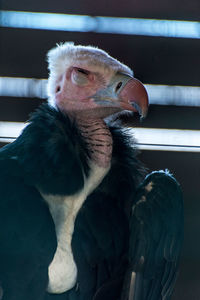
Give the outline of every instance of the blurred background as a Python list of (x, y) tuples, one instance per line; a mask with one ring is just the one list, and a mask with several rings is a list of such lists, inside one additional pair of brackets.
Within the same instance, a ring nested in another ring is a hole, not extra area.
[(175, 176), (181, 184), (184, 193), (185, 211), (185, 238), (181, 261), (180, 274), (175, 289), (173, 300), (200, 300), (200, 294), (200, 21), (200, 0), (194, 0), (125, 0), (121, 1), (111, 0), (94, 1), (90, 0), (43, 0), (39, 1), (21, 0), (1, 0), (0, 27), (0, 147), (12, 141), (19, 133), (30, 113), (40, 104), (45, 101), (46, 93), (45, 88), (48, 75), (46, 56), (47, 51), (58, 43), (66, 41), (73, 41), (77, 44), (92, 45), (100, 47), (132, 68), (136, 77), (144, 83), (149, 93), (150, 101), (149, 115), (141, 124), (136, 116), (131, 124), (141, 150), (140, 158), (149, 170), (155, 170), (168, 168)]

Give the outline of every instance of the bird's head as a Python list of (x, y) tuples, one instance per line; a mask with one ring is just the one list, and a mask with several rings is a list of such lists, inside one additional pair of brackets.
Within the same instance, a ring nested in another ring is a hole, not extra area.
[(131, 69), (117, 60), (113, 58), (104, 51), (94, 47), (88, 46), (76, 46), (72, 43), (65, 43), (49, 51), (48, 58), (50, 74), (48, 82), (48, 89), (49, 103), (63, 112), (68, 112), (83, 113), (87, 116), (94, 115), (104, 118), (117, 112), (125, 110), (134, 111), (138, 111), (142, 117), (146, 117), (148, 106), (148, 98), (147, 93), (142, 83), (133, 77), (133, 73)]

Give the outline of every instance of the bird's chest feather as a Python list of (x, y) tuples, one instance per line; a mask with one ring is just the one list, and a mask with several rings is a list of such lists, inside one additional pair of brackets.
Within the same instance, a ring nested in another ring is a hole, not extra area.
[[(77, 276), (77, 269), (72, 252), (71, 243), (74, 227), (75, 220), (79, 210), (88, 196), (101, 182), (110, 169), (111, 146), (107, 147), (107, 139), (105, 144), (101, 138), (101, 144), (97, 144), (100, 146), (90, 146), (91, 154), (90, 169), (89, 176), (85, 178), (84, 187), (74, 195), (66, 196), (55, 195), (47, 194), (49, 195), (42, 194), (43, 197), (48, 204), (51, 214), (55, 224), (58, 246), (53, 260), (49, 267), (49, 277), (48, 292), (53, 293), (62, 293), (70, 289), (75, 285)], [(94, 131), (90, 134), (86, 133), (86, 140), (89, 144), (91, 137), (95, 138)], [(99, 128), (96, 132), (102, 136), (102, 133), (106, 134), (104, 129), (101, 133)]]

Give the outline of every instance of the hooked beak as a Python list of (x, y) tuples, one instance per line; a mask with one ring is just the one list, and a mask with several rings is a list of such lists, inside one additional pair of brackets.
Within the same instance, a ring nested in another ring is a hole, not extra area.
[(119, 95), (120, 100), (121, 100), (120, 104), (121, 108), (127, 110), (136, 112), (137, 110), (142, 118), (145, 118), (147, 114), (149, 101), (148, 100), (148, 95), (146, 90), (144, 86), (140, 81), (135, 78), (131, 78), (126, 84), (120, 92)]
[(110, 81), (109, 85), (106, 88), (98, 90), (96, 94), (92, 97), (96, 105), (100, 107), (114, 108), (122, 110), (128, 110), (134, 112), (138, 112), (142, 119), (146, 117), (148, 109), (148, 95), (146, 90), (144, 86), (140, 81), (135, 78), (128, 75), (127, 74), (117, 73)]

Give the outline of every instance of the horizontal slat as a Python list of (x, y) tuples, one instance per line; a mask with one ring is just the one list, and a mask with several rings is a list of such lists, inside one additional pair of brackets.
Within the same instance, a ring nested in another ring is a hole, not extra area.
[[(72, 40), (79, 44), (92, 44), (104, 49), (112, 55), (130, 66), (135, 71), (135, 76), (145, 83), (176, 85), (183, 85), (198, 86), (200, 75), (200, 40), (171, 39), (134, 36), (122, 35), (113, 35), (89, 33), (78, 33), (54, 31), (19, 29), (3, 28), (1, 31), (1, 43), (5, 46), (0, 48), (0, 76), (11, 76), (35, 78), (47, 78), (48, 74), (46, 60), (46, 54), (48, 50), (55, 46), (58, 42)], [(10, 49), (15, 49), (15, 51), (10, 51)]]
[(136, 144), (138, 148), (138, 149), (152, 151), (165, 151), (182, 152), (193, 152), (200, 153), (200, 147), (194, 147), (196, 146), (189, 147), (191, 146), (184, 146), (168, 145), (146, 144), (142, 144), (138, 143)]
[(25, 124), (21, 122), (0, 122), (0, 137), (3, 138), (16, 138), (21, 132), (26, 125), (27, 124)]
[[(135, 129), (130, 129), (130, 133), (135, 137), (140, 149), (151, 150), (177, 151), (196, 152), (200, 152), (200, 131), (186, 130), (172, 130), (166, 129), (144, 128), (133, 128)], [(21, 132), (26, 125), (26, 124), (19, 122), (0, 122), (0, 136), (3, 142), (12, 138), (16, 138)]]
[(194, 19), (199, 20), (199, 0), (194, 0), (188, 1), (176, 0), (172, 1), (166, 0), (159, 1), (159, 0), (150, 1), (142, 0), (136, 2), (134, 1), (128, 1), (116, 2), (115, 0), (87, 1), (82, 1), (77, 0), (69, 1), (66, 6), (66, 2), (62, 0), (52, 1), (47, 0), (39, 1), (32, 1), (22, 0), (18, 1), (14, 0), (2, 0), (2, 9), (14, 10), (46, 12), (66, 13), (75, 14), (79, 13), (79, 14), (102, 15), (130, 17), (145, 17), (177, 19)]
[(0, 147), (4, 146), (6, 144), (11, 143), (16, 139), (12, 138), (0, 137)]
[(46, 30), (54, 30), (78, 32), (87, 32), (119, 34), (136, 35), (169, 37), (178, 38), (191, 38), (200, 39), (200, 34), (199, 30), (200, 26), (200, 22), (168, 20), (137, 18), (132, 18), (110, 17), (81, 15), (46, 13), (30, 12), (10, 11), (2, 10), (0, 13), (0, 26), (4, 27), (17, 28), (39, 29)]
[(143, 128), (133, 128), (132, 132), (138, 142), (139, 149), (146, 150), (168, 151), (191, 152), (200, 152), (200, 131), (184, 130), (179, 130), (175, 129), (171, 130), (167, 129)]
[(21, 97), (34, 98), (34, 97), (43, 99), (47, 98), (47, 93), (46, 89), (47, 81), (46, 79), (23, 78), (15, 77), (0, 77), (0, 96), (19, 97)]
[[(200, 87), (176, 86), (154, 85), (146, 84), (145, 86), (147, 90), (149, 96), (149, 100), (150, 104), (165, 105), (190, 106), (200, 107)], [(45, 79), (24, 78), (8, 77), (0, 77), (0, 96), (21, 97), (26, 97), (31, 98), (35, 97), (43, 99), (47, 99), (47, 80)]]

